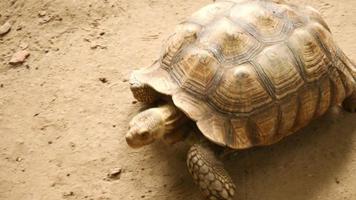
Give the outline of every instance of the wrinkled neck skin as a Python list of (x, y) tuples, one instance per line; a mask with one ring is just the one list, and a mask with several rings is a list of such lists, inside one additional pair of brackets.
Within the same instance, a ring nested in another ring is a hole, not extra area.
[(185, 124), (184, 123), (188, 121), (188, 118), (177, 108), (171, 103), (166, 104), (160, 107), (160, 115), (162, 124), (160, 127), (160, 129), (156, 131), (155, 138), (161, 138), (164, 134), (168, 134), (173, 132), (176, 128), (181, 126)]
[(183, 141), (191, 146), (195, 144), (202, 144), (210, 147), (219, 157), (224, 158), (229, 156), (233, 154), (236, 150), (227, 147), (223, 147), (213, 143), (206, 138), (200, 131), (197, 127), (195, 123), (190, 119), (181, 111), (176, 107), (171, 100), (166, 100), (166, 104), (162, 108), (161, 112), (162, 122), (164, 122), (159, 131), (156, 132), (156, 138), (161, 138), (165, 134), (174, 132), (180, 129), (181, 130), (187, 131), (187, 133), (180, 133), (185, 135)]

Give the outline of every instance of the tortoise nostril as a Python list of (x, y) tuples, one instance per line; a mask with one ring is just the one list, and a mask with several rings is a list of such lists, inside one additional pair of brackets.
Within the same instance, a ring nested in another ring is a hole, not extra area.
[(147, 138), (149, 137), (149, 132), (147, 131), (145, 131), (140, 134), (142, 138), (146, 139)]

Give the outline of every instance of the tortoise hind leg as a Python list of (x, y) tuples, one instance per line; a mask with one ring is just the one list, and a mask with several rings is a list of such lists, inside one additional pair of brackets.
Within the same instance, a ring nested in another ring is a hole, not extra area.
[(225, 170), (221, 161), (219, 161), (213, 151), (207, 146), (199, 144), (194, 144), (190, 149), (188, 153), (187, 159), (187, 163), (188, 169), (193, 178), (195, 183), (199, 186), (205, 197), (210, 200), (231, 200), (234, 195), (235, 191), (235, 186), (226, 170)]
[(351, 61), (342, 51), (340, 51), (341, 53), (340, 60), (341, 58), (342, 64), (343, 62), (351, 75), (350, 79), (352, 80), (351, 83), (352, 87), (351, 87), (353, 91), (352, 91), (351, 95), (346, 98), (343, 102), (342, 105), (345, 110), (355, 113), (356, 111), (356, 64)]
[[(354, 90), (352, 94), (344, 100), (342, 104), (344, 109), (350, 112), (351, 112), (355, 113), (356, 111), (356, 90)], [(356, 87), (356, 86), (354, 87), (355, 89)]]
[(154, 102), (158, 99), (159, 95), (159, 93), (157, 92), (152, 88), (146, 84), (140, 82), (135, 76), (135, 71), (131, 76), (129, 81), (130, 85), (130, 88), (135, 99), (136, 99), (140, 102), (146, 103), (149, 104)]

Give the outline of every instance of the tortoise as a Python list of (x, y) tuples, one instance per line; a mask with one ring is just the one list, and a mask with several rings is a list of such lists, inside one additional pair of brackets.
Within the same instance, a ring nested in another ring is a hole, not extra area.
[(299, 130), (328, 111), (330, 107), (341, 105), (350, 112), (356, 112), (356, 68), (354, 63), (346, 56), (333, 39), (330, 29), (318, 11), (312, 7), (296, 5), (279, 0), (224, 0), (213, 3), (202, 8), (185, 21), (179, 24), (167, 40), (159, 59), (150, 66), (133, 72), (129, 82), (133, 96), (139, 101), (152, 107), (134, 116), (129, 125), (129, 130), (125, 137), (129, 146), (137, 148), (150, 144), (161, 138), (170, 144), (185, 140), (192, 143), (187, 155), (187, 167), (195, 182), (207, 199), (229, 200), (233, 198), (236, 188), (231, 178), (225, 169), (219, 155), (228, 152), (232, 152), (257, 146), (270, 145)]

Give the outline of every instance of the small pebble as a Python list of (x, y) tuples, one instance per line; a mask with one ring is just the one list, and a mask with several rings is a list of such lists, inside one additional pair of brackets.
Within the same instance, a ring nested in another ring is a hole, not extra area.
[(8, 22), (7, 22), (1, 26), (0, 27), (0, 36), (7, 34), (11, 29), (11, 24)]
[(92, 49), (96, 49), (100, 46), (96, 44), (95, 44), (91, 44), (90, 48)]
[(72, 142), (70, 142), (70, 146), (73, 148), (77, 147), (76, 146), (76, 144)]
[(107, 47), (102, 45), (97, 44), (93, 44), (89, 47), (92, 49), (107, 49)]
[(64, 197), (74, 196), (74, 192), (72, 191), (68, 192), (64, 192), (63, 194), (63, 198)]
[(109, 81), (105, 78), (103, 77), (98, 79), (103, 83), (107, 83)]
[(110, 172), (105, 176), (107, 177), (103, 179), (109, 181), (112, 180), (119, 180), (121, 176), (122, 170), (121, 168), (117, 168), (110, 170)]
[(120, 168), (116, 168), (112, 169), (107, 175), (107, 178), (115, 180), (120, 179), (121, 173), (122, 173), (122, 169)]
[(17, 52), (11, 57), (13, 58), (11, 58), (9, 63), (13, 65), (20, 64), (24, 62), (25, 60), (30, 54), (27, 50), (22, 50)]
[(17, 162), (21, 162), (23, 159), (24, 158), (18, 157), (16, 159)]
[(40, 11), (38, 14), (39, 17), (43, 17), (47, 14), (46, 11)]

